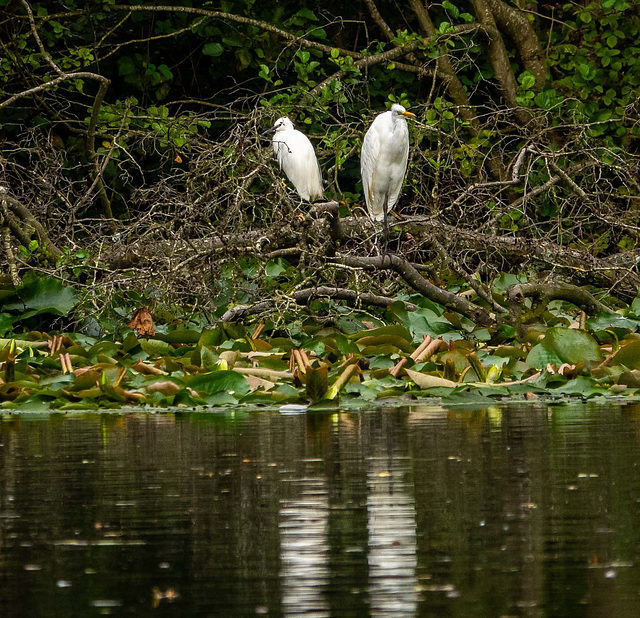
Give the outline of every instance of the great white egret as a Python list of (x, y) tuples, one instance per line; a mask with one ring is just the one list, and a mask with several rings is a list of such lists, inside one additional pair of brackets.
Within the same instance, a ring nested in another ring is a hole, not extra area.
[(388, 234), (387, 215), (398, 200), (407, 166), (409, 147), (409, 136), (406, 118), (416, 116), (401, 105), (393, 104), (390, 110), (379, 114), (374, 120), (364, 137), (361, 153), (361, 174), (366, 203), (369, 215), (373, 221), (383, 221), (384, 249), (385, 253)]
[(283, 117), (278, 119), (272, 127), (262, 134), (265, 135), (274, 132), (272, 140), (274, 153), (280, 166), (303, 200), (310, 201), (321, 198), (323, 194), (321, 171), (311, 142), (304, 134), (294, 128), (293, 124), (289, 118)]

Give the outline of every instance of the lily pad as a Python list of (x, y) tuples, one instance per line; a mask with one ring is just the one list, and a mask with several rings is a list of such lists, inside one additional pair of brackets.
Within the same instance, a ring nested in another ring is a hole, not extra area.
[(629, 369), (640, 369), (640, 340), (632, 340), (620, 347), (620, 348), (609, 364), (612, 366), (621, 365)]
[(197, 391), (202, 391), (211, 395), (222, 392), (227, 392), (239, 395), (246, 395), (250, 390), (250, 386), (246, 378), (237, 372), (232, 370), (224, 370), (222, 371), (216, 371), (195, 375), (187, 382), (188, 386)]
[(409, 369), (405, 369), (405, 371), (408, 376), (416, 385), (422, 389), (425, 389), (435, 387), (445, 387), (454, 388), (458, 386), (458, 383), (437, 376), (433, 376)]
[(598, 344), (592, 336), (583, 331), (561, 327), (555, 327), (547, 330), (542, 342), (533, 347), (527, 358), (526, 362), (530, 367), (543, 368), (550, 363), (558, 365), (564, 363), (575, 364), (586, 361), (593, 361), (598, 362), (603, 359)]

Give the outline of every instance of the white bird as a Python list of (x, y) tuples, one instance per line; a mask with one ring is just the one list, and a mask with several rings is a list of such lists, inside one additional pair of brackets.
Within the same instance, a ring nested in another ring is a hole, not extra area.
[(406, 118), (416, 116), (398, 104), (393, 104), (390, 110), (377, 115), (364, 137), (361, 153), (361, 175), (367, 208), (372, 221), (384, 221), (385, 253), (387, 234), (387, 215), (398, 200), (407, 166), (409, 147), (409, 136)]
[(278, 119), (272, 127), (263, 133), (263, 135), (274, 132), (272, 140), (274, 153), (280, 166), (303, 200), (310, 201), (322, 198), (323, 194), (321, 171), (311, 142), (304, 134), (294, 128), (293, 124), (289, 118), (283, 117)]

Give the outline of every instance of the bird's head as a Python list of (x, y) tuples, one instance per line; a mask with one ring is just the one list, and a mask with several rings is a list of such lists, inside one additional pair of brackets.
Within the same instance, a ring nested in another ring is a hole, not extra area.
[(415, 117), (415, 114), (412, 113), (408, 111), (401, 105), (397, 104), (393, 104), (391, 108), (391, 111), (395, 114), (400, 116), (409, 117)]
[(277, 132), (285, 130), (290, 130), (294, 129), (293, 124), (289, 118), (285, 117), (282, 117), (277, 120), (272, 127), (264, 132), (263, 135), (266, 135), (273, 132)]

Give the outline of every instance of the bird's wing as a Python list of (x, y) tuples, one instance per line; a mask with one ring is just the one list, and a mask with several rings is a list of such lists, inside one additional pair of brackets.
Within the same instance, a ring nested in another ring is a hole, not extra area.
[(398, 130), (398, 141), (402, 148), (403, 156), (389, 170), (391, 175), (389, 196), (388, 201), (388, 211), (392, 209), (399, 199), (407, 167), (409, 150), (409, 134), (406, 122), (402, 121)]
[(375, 178), (376, 164), (379, 158), (381, 145), (381, 138), (379, 128), (376, 123), (380, 117), (379, 115), (374, 121), (365, 135), (362, 146), (361, 153), (361, 172), (363, 188), (365, 199), (370, 216), (375, 220), (382, 220), (383, 216), (382, 210), (383, 206), (382, 202), (375, 196)]
[(307, 201), (322, 197), (323, 191), (321, 173), (313, 146), (308, 138), (296, 129), (292, 131), (283, 131), (279, 137), (281, 142), (278, 154), (278, 160), (281, 167), (300, 196)]

